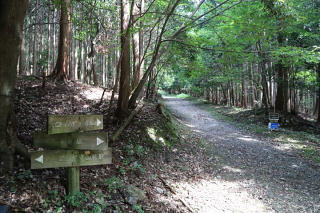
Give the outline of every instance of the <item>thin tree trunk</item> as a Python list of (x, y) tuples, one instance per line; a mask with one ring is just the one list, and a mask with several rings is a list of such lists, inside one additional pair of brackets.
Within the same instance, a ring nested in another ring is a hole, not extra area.
[[(140, 78), (140, 55), (139, 50), (140, 52), (140, 48), (139, 41), (140, 43), (139, 36), (139, 32), (136, 32), (132, 34), (132, 48), (133, 64), (132, 83), (132, 91), (138, 85)], [(139, 14), (139, 10), (136, 4), (134, 4), (133, 9), (133, 19), (132, 21), (136, 23), (132, 26), (136, 27), (138, 24), (137, 22), (136, 24)]]
[[(47, 74), (46, 72), (47, 76), (50, 72), (51, 68), (51, 61), (50, 63), (51, 53), (50, 55), (51, 51), (51, 37), (50, 32), (51, 34), (50, 28), (51, 30), (51, 26), (49, 23), (48, 28), (47, 34), (48, 32), (47, 41), (48, 49), (47, 64)], [(50, 16), (48, 16), (48, 22), (50, 22)]]
[(317, 67), (317, 81), (318, 85), (317, 83), (318, 88), (317, 99), (317, 110), (318, 114), (317, 119), (317, 123), (320, 123), (320, 62)]
[[(144, 26), (143, 19), (140, 19), (139, 25), (140, 23), (139, 36), (139, 70), (140, 68), (139, 81), (140, 81), (142, 76), (144, 75), (144, 62), (143, 58), (144, 54), (144, 30), (143, 32)], [(144, 15), (145, 1), (146, 0), (141, 0), (140, 11), (140, 16), (142, 17)], [(143, 87), (141, 93), (143, 94)]]
[[(34, 41), (33, 46), (33, 74), (35, 75), (39, 74), (37, 72), (37, 42), (38, 44), (37, 38), (38, 32), (37, 25), (34, 25), (34, 32), (32, 33), (34, 33), (33, 37), (34, 35), (33, 43)], [(35, 23), (38, 23), (38, 16), (39, 10), (38, 3), (39, 5), (38, 1), (40, 0), (36, 0), (36, 8)]]
[(69, 37), (70, 35), (69, 42), (70, 40), (69, 51), (69, 80), (70, 80), (74, 81), (75, 79), (75, 70), (73, 66), (73, 58), (74, 60), (73, 54), (74, 50), (73, 45), (74, 45), (72, 28), (72, 24), (70, 21), (70, 30)]
[[(39, 73), (38, 74), (39, 76), (43, 76), (44, 71), (45, 72), (44, 68), (43, 59), (44, 55), (44, 51), (43, 51), (45, 47), (44, 46), (44, 25), (40, 25), (39, 28), (40, 28), (40, 32), (39, 41), (40, 39), (39, 48), (39, 57), (38, 57), (40, 62), (39, 65), (38, 69), (37, 67)], [(40, 11), (40, 20), (44, 20), (44, 11), (42, 7), (41, 6), (39, 13)]]
[(264, 105), (265, 109), (268, 109), (269, 107), (269, 103), (268, 88), (266, 74), (266, 64), (265, 55), (266, 54), (262, 53), (262, 49), (260, 39), (256, 44), (257, 49), (260, 60), (259, 64), (258, 64), (260, 68), (261, 77), (262, 91), (262, 104)]
[[(153, 52), (153, 57), (152, 55), (151, 61), (146, 71), (140, 81), (138, 85), (133, 92), (131, 96), (128, 104), (130, 108), (134, 108), (136, 104), (136, 101), (139, 96), (148, 77), (150, 73), (156, 64), (157, 60), (164, 54), (169, 46), (169, 44), (167, 44), (160, 49), (162, 42), (161, 42), (164, 32), (165, 34), (165, 29), (169, 19), (180, 2), (180, 0), (177, 0), (173, 5), (166, 18), (163, 25), (160, 33), (158, 37), (158, 42), (155, 46), (155, 48)], [(183, 31), (184, 27), (183, 25), (172, 37), (173, 39), (177, 36)]]
[(247, 107), (247, 90), (246, 85), (245, 74), (247, 65), (245, 63), (243, 66), (242, 81), (242, 93), (241, 100), (242, 104), (241, 102), (242, 107), (246, 109)]
[[(56, 9), (54, 9), (53, 14), (53, 31), (52, 46), (52, 66), (50, 67), (54, 67), (54, 64), (56, 60), (56, 23), (55, 25), (56, 19)], [(50, 71), (50, 73), (54, 72), (52, 71), (54, 70)]]
[(23, 30), (22, 34), (22, 38), (20, 50), (19, 63), (19, 75), (21, 75), (25, 74), (26, 66), (26, 57), (25, 40), (25, 34)]

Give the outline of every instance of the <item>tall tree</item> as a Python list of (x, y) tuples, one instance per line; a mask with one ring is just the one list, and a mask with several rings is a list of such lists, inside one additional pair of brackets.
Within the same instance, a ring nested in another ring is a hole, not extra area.
[(72, 0), (63, 0), (60, 5), (61, 9), (60, 16), (60, 20), (59, 24), (60, 26), (60, 30), (58, 46), (58, 56), (54, 70), (52, 74), (52, 77), (57, 80), (61, 80), (66, 81), (67, 79), (69, 64), (68, 56), (69, 56), (70, 33), (70, 25), (71, 21), (70, 12), (70, 1)]
[(14, 116), (12, 99), (13, 95), (17, 71), (17, 65), (21, 41), (22, 32), (22, 28), (28, 4), (28, 0), (12, 0), (8, 1), (0, 1), (0, 162), (0, 169), (11, 170), (14, 164), (14, 153), (21, 148), (16, 136), (14, 123)]
[(37, 38), (38, 32), (38, 24), (39, 8), (39, 4), (38, 0), (36, 0), (36, 6), (35, 11), (36, 9), (35, 14), (36, 12), (35, 21), (34, 30), (33, 34), (34, 32), (33, 45), (33, 70), (32, 70), (34, 75), (35, 75), (39, 74), (37, 72), (37, 50), (38, 42)]
[(133, 16), (132, 23), (133, 21), (134, 32), (132, 35), (132, 49), (133, 55), (132, 53), (133, 59), (133, 64), (132, 83), (132, 90), (138, 85), (140, 78), (140, 55), (139, 50), (140, 52), (140, 47), (139, 43), (140, 41), (139, 36), (141, 35), (137, 29), (136, 29), (138, 25), (137, 21), (139, 16), (139, 11), (138, 7), (135, 2), (133, 9)]
[[(128, 110), (128, 103), (130, 91), (130, 36), (129, 32), (130, 16), (130, 5), (129, 0), (122, 0), (121, 3), (121, 12), (120, 10), (121, 16), (121, 58), (120, 56), (121, 64), (120, 80), (119, 91), (119, 96), (117, 105), (117, 109), (116, 113), (118, 117), (123, 117), (127, 116)], [(134, 2), (131, 3), (134, 4)]]

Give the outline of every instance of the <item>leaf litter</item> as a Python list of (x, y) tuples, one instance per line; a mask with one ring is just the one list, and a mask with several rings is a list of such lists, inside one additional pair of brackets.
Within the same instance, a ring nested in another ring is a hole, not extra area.
[[(216, 171), (214, 164), (216, 159), (206, 154), (206, 148), (202, 146), (201, 138), (197, 136), (190, 136), (187, 129), (182, 128), (178, 123), (170, 121), (157, 110), (156, 103), (146, 102), (144, 108), (133, 120), (120, 136), (117, 141), (109, 144), (112, 148), (113, 156), (112, 165), (81, 167), (80, 179), (81, 193), (73, 196), (68, 196), (65, 189), (66, 181), (64, 168), (54, 169), (29, 170), (30, 163), (18, 155), (14, 172), (0, 175), (0, 205), (5, 205), (16, 211), (33, 212), (167, 212), (189, 212), (194, 210), (173, 188), (176, 182), (198, 182)], [(110, 136), (118, 129), (121, 124), (114, 116), (115, 104), (111, 107), (111, 112), (108, 111), (111, 91), (106, 91), (103, 102), (99, 104), (104, 88), (97, 87), (77, 82), (70, 82), (63, 84), (48, 81), (44, 90), (41, 86), (42, 82), (38, 79), (30, 77), (19, 77), (17, 81), (14, 102), (17, 124), (17, 133), (20, 140), (30, 151), (35, 149), (32, 136), (35, 132), (46, 131), (48, 114), (104, 114), (104, 132), (108, 132)]]

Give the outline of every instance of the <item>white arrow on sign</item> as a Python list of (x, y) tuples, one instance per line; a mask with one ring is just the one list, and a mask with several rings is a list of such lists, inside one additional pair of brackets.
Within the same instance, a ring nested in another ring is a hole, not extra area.
[(103, 140), (98, 137), (97, 136), (96, 143), (97, 141), (97, 146), (98, 146), (103, 143), (104, 143), (104, 140)]
[(98, 118), (96, 124), (97, 122), (97, 126), (98, 126), (102, 123), (101, 122)]
[(41, 156), (35, 159), (35, 161), (36, 161), (43, 164), (43, 155), (41, 155)]

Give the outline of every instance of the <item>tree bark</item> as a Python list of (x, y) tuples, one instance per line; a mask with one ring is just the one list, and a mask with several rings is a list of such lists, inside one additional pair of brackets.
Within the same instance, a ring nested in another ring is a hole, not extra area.
[[(139, 23), (140, 24), (139, 35), (139, 70), (140, 68), (139, 80), (140, 82), (142, 75), (143, 77), (144, 71), (144, 59), (143, 61), (144, 53), (144, 32), (143, 30), (144, 26), (143, 26), (144, 24), (141, 18)], [(144, 14), (145, 0), (141, 0), (140, 11), (140, 17), (142, 17)], [(143, 88), (142, 91), (141, 93), (143, 93)]]
[(22, 33), (22, 38), (20, 50), (19, 63), (19, 75), (21, 75), (25, 74), (26, 64), (26, 57), (25, 40), (25, 32)]
[(116, 113), (119, 118), (123, 118), (127, 116), (128, 114), (128, 104), (130, 92), (130, 35), (128, 32), (129, 28), (130, 16), (130, 5), (129, 0), (122, 0), (121, 3), (121, 50), (122, 56), (120, 60), (121, 65), (119, 95)]
[(317, 67), (317, 80), (318, 86), (317, 84), (318, 88), (317, 101), (317, 112), (318, 114), (317, 119), (317, 123), (320, 124), (320, 62)]
[[(289, 85), (288, 84), (288, 73), (287, 69), (280, 60), (276, 65), (276, 68), (278, 76), (277, 95), (276, 94), (275, 108), (280, 111), (284, 113), (288, 113), (289, 112), (288, 103), (290, 98), (288, 92)], [(282, 45), (285, 39), (283, 34), (281, 33), (279, 33), (278, 37), (278, 41), (279, 45)]]
[[(56, 23), (55, 25), (56, 19), (56, 9), (54, 9), (53, 14), (53, 31), (52, 46), (52, 67), (54, 67), (54, 64), (56, 60)], [(51, 69), (50, 72), (51, 74), (53, 71), (51, 73)]]
[(14, 160), (14, 156), (17, 139), (16, 138), (14, 122), (14, 116), (12, 99), (15, 83), (17, 71), (17, 65), (21, 41), (23, 23), (28, 3), (28, 0), (12, 0), (8, 1), (0, 1), (0, 162), (0, 169), (9, 170), (13, 170)]
[(269, 107), (269, 101), (268, 88), (266, 74), (266, 62), (265, 55), (266, 54), (262, 53), (261, 41), (259, 40), (256, 45), (257, 46), (258, 54), (260, 60), (258, 66), (259, 64), (261, 77), (262, 91), (262, 103), (267, 110)]
[[(74, 60), (73, 54), (74, 50), (73, 45), (74, 45), (72, 33), (72, 24), (70, 21), (70, 25), (69, 42), (69, 80), (70, 80), (74, 81), (75, 79), (75, 70), (73, 66), (73, 58)], [(71, 9), (70, 10), (71, 12)]]
[(245, 75), (247, 64), (244, 64), (243, 66), (242, 81), (242, 88), (241, 99), (241, 103), (242, 107), (246, 109), (247, 107), (247, 91), (246, 84)]
[[(132, 90), (138, 85), (140, 78), (140, 55), (139, 50), (140, 52), (140, 48), (139, 41), (140, 43), (139, 36), (139, 32), (134, 32), (132, 36), (132, 47), (133, 65), (132, 82), (132, 86), (131, 84)], [(137, 22), (136, 24), (139, 15), (139, 10), (136, 4), (136, 2), (133, 7), (133, 20), (132, 20), (135, 24), (132, 26), (136, 27), (138, 24)]]
[[(35, 75), (39, 74), (37, 72), (37, 45), (38, 43), (37, 38), (38, 32), (37, 25), (34, 25), (34, 30), (33, 34), (34, 32), (33, 49), (33, 67), (32, 71), (34, 75)], [(35, 23), (38, 23), (38, 17), (39, 9), (38, 4), (39, 4), (38, 0), (36, 0), (36, 10)]]
[[(48, 28), (47, 34), (48, 32), (47, 41), (48, 49), (47, 64), (47, 75), (49, 74), (51, 70), (51, 66), (49, 65), (51, 65), (50, 60), (51, 56), (50, 51), (51, 53), (51, 32), (50, 28), (51, 30), (51, 26), (49, 23)], [(50, 17), (49, 15), (47, 19), (48, 21), (49, 22), (50, 22)]]
[(68, 70), (68, 62), (70, 38), (70, 1), (72, 0), (65, 0), (61, 2), (61, 8), (60, 21), (59, 26), (60, 24), (60, 30), (58, 48), (58, 56), (54, 71), (53, 70), (52, 77), (56, 80), (61, 80), (65, 81), (67, 80)]

